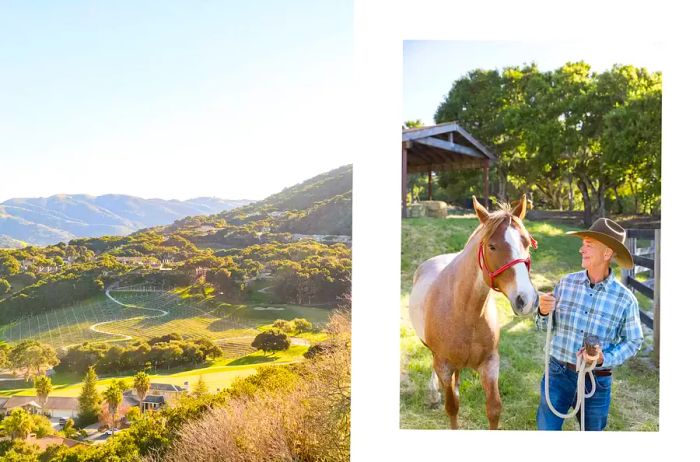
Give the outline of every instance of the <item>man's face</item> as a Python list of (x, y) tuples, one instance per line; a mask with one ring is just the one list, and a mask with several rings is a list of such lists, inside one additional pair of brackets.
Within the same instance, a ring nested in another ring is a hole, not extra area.
[(581, 266), (588, 270), (601, 267), (604, 265), (609, 264), (612, 257), (612, 250), (600, 242), (591, 238), (585, 237), (582, 242), (582, 245), (579, 251), (582, 257), (582, 261)]

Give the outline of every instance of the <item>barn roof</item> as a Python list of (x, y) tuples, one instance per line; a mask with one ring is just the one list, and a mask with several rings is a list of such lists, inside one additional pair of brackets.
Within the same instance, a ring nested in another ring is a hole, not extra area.
[(402, 141), (407, 148), (407, 163), (408, 173), (413, 173), (456, 169), (479, 168), (495, 164), (498, 160), (496, 156), (478, 140), (454, 121), (435, 125), (402, 130)]

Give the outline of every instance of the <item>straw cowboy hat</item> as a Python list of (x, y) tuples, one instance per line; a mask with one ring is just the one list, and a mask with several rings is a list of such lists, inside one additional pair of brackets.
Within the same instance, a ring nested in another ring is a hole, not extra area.
[(568, 235), (573, 235), (582, 239), (588, 237), (597, 240), (613, 250), (615, 253), (615, 259), (622, 268), (631, 269), (634, 265), (632, 256), (624, 244), (626, 237), (626, 233), (625, 229), (615, 222), (607, 218), (598, 218), (588, 230), (584, 231), (572, 231), (565, 233)]

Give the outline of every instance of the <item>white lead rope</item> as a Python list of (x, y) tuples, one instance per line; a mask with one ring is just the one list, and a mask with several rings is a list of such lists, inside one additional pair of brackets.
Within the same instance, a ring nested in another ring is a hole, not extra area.
[[(583, 354), (578, 355), (576, 369), (578, 373), (577, 384), (577, 397), (574, 409), (571, 413), (567, 414), (560, 413), (551, 403), (549, 393), (549, 366), (551, 342), (552, 318), (554, 318), (551, 311), (547, 323), (547, 328), (545, 348), (545, 357), (544, 388), (546, 401), (550, 409), (554, 414), (563, 419), (567, 419), (575, 416), (579, 409), (581, 409), (580, 426), (581, 431), (585, 431), (585, 407), (584, 400), (593, 396), (596, 389), (596, 383), (592, 372), (595, 367), (595, 362), (592, 362), (589, 367), (584, 364)], [(585, 379), (586, 373), (588, 373), (592, 386), (590, 393), (585, 394)]]

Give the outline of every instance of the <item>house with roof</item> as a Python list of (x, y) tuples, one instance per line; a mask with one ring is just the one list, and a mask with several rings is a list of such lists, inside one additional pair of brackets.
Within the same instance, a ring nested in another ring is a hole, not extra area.
[(157, 383), (151, 383), (148, 392), (143, 401), (139, 402), (138, 394), (134, 388), (125, 391), (123, 397), (123, 404), (132, 407), (140, 406), (141, 411), (153, 410), (157, 410), (168, 404), (175, 402), (181, 396), (188, 393), (189, 386), (187, 381), (183, 386), (173, 384)]
[(71, 448), (78, 445), (82, 445), (86, 446), (87, 444), (83, 442), (55, 435), (46, 436), (41, 438), (37, 438), (35, 434), (30, 434), (26, 441), (26, 442), (30, 444), (37, 445), (41, 451), (45, 451), (49, 446), (54, 445), (62, 445)]
[(13, 397), (0, 399), (0, 415), (7, 415), (13, 410), (17, 408), (21, 408), (32, 414), (45, 414), (54, 417), (58, 417), (71, 418), (76, 417), (79, 411), (79, 403), (77, 398), (67, 397), (49, 397), (43, 406), (40, 404), (41, 400), (36, 396), (11, 396)]

